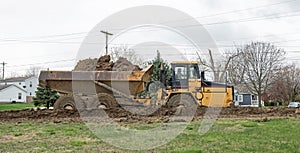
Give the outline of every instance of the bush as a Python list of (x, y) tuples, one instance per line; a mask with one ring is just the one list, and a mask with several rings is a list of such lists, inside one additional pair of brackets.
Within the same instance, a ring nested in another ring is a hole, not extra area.
[(300, 102), (300, 95), (297, 95), (295, 99), (295, 101)]

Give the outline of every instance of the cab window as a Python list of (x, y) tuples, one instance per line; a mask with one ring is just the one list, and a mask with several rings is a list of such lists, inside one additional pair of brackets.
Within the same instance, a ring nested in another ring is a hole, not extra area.
[(190, 65), (189, 70), (190, 68), (189, 79), (200, 79), (199, 74), (197, 70), (194, 65)]
[(178, 66), (176, 67), (175, 68), (175, 79), (178, 80), (187, 79), (187, 70), (186, 66)]

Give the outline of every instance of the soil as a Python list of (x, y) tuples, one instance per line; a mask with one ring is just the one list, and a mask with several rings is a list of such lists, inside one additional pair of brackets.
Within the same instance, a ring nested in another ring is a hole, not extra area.
[(98, 60), (97, 58), (91, 59), (92, 58), (81, 60), (79, 61), (75, 67), (73, 71), (139, 71), (142, 69), (138, 67), (139, 66), (133, 64), (125, 58), (121, 57), (116, 61), (115, 62), (111, 61), (110, 55), (103, 55), (105, 56), (101, 56)]
[(64, 121), (76, 122), (80, 122), (81, 120), (79, 117), (79, 113), (76, 111), (72, 111), (64, 110), (66, 111), (56, 110), (57, 111), (44, 109), (43, 110), (39, 109), (35, 110), (36, 109), (26, 109), (24, 110), (20, 110), (4, 111), (0, 111), (0, 120), (1, 122), (8, 121), (20, 122), (25, 121), (42, 121), (40, 122), (47, 121), (52, 121), (56, 123)]
[[(67, 121), (68, 122), (83, 122), (78, 111), (72, 111), (64, 110), (66, 111), (58, 110), (43, 110), (25, 109), (27, 110), (7, 111), (0, 111), (0, 122), (13, 122), (34, 121), (43, 122), (48, 121), (56, 123)], [(277, 107), (267, 108), (240, 107), (239, 107), (235, 107), (231, 108), (210, 108), (210, 111), (216, 111), (220, 110), (219, 118), (236, 118), (255, 119), (258, 121), (267, 121), (272, 118), (284, 118), (295, 117), (299, 116), (298, 109), (288, 108), (281, 108)], [(162, 107), (162, 108), (155, 112), (149, 115), (138, 115), (127, 112), (120, 108), (111, 109), (106, 111), (107, 114), (117, 122), (124, 122), (128, 123), (137, 122), (142, 122), (151, 123), (154, 121), (160, 121), (167, 122), (172, 115), (174, 115), (174, 110), (171, 111), (167, 108)], [(198, 107), (193, 120), (198, 120), (204, 118), (211, 117), (205, 114), (208, 110), (208, 108), (202, 107)], [(96, 117), (99, 118), (99, 114), (95, 113)], [(215, 114), (211, 114), (212, 117)]]

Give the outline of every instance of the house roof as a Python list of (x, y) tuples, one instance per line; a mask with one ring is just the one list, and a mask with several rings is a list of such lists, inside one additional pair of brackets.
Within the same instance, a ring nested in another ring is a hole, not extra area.
[(0, 85), (0, 90), (2, 90), (12, 85)]
[(2, 90), (7, 88), (13, 86), (25, 92), (27, 92), (27, 91), (13, 84), (9, 84), (11, 85), (0, 85), (0, 91), (2, 91)]
[(26, 77), (16, 77), (8, 78), (3, 81), (0, 82), (15, 82), (24, 81), (32, 77), (35, 77), (33, 76), (28, 76)]

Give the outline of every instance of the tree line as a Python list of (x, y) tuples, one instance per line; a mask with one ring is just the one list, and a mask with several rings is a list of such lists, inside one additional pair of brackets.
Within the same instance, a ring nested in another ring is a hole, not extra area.
[(234, 85), (238, 92), (243, 93), (250, 93), (258, 95), (259, 105), (261, 105), (261, 101), (268, 102), (279, 102), (285, 105), (292, 101), (300, 101), (300, 70), (295, 63), (287, 64), (287, 61), (285, 57), (286, 52), (281, 48), (279, 48), (272, 44), (267, 42), (252, 42), (250, 43), (226, 52), (225, 56), (223, 60), (215, 61), (211, 50), (208, 50), (210, 59), (205, 61), (198, 53), (198, 58), (201, 64), (212, 71), (214, 74), (215, 81), (222, 81), (226, 73), (227, 79), (225, 80)]

